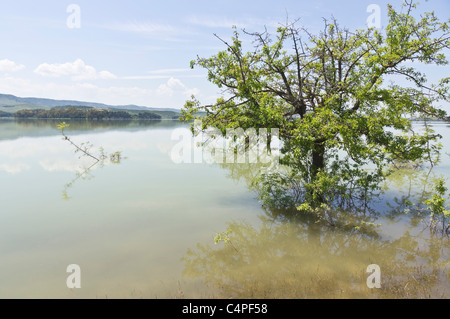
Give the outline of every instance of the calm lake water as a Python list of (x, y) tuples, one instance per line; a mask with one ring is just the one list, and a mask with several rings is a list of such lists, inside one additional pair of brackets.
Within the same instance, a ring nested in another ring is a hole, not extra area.
[[(385, 184), (385, 192), (375, 204), (375, 212), (364, 217), (370, 224), (357, 230), (352, 223), (357, 217), (349, 218), (345, 227), (331, 228), (292, 212), (262, 209), (255, 192), (249, 189), (250, 180), (261, 170), (260, 164), (210, 164), (204, 163), (176, 164), (171, 157), (171, 150), (177, 142), (171, 138), (174, 130), (189, 127), (176, 121), (144, 122), (71, 122), (66, 134), (76, 143), (90, 142), (94, 153), (102, 146), (106, 153), (121, 152), (120, 164), (107, 161), (95, 165), (91, 159), (74, 152), (74, 147), (62, 139), (56, 121), (31, 120), (27, 121), (0, 120), (0, 298), (329, 298), (424, 298), (450, 298), (449, 252), (449, 239), (431, 234), (427, 226), (427, 218), (414, 213), (405, 214), (402, 199), (418, 200), (431, 189), (433, 178), (450, 175), (450, 124), (436, 123), (433, 128), (444, 137), (441, 163), (430, 172), (426, 169), (397, 171)], [(81, 271), (81, 288), (67, 288), (66, 280), (70, 274), (66, 270), (70, 264), (79, 264)], [(366, 271), (369, 264), (378, 264), (381, 271), (381, 288), (368, 288), (366, 281), (370, 274)], [(230, 243), (214, 243), (214, 236), (231, 228)]]

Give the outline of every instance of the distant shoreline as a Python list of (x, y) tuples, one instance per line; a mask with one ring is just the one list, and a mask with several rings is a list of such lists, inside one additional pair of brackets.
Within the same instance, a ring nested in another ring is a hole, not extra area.
[(45, 118), (33, 117), (23, 118), (17, 117), (13, 116), (5, 117), (0, 117), (0, 120), (51, 120), (49, 121), (58, 120), (67, 120), (88, 121), (178, 121), (182, 122), (178, 119), (173, 118), (150, 119), (129, 118), (118, 118), (110, 119), (104, 118), (106, 119), (88, 118)]

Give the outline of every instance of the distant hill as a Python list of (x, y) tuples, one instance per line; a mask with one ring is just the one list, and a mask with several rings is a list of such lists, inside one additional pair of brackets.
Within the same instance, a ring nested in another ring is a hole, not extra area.
[(8, 94), (0, 94), (0, 111), (9, 112), (15, 112), (22, 109), (33, 109), (38, 108), (43, 109), (47, 109), (55, 107), (70, 106), (90, 107), (97, 108), (111, 108), (121, 110), (129, 110), (152, 111), (168, 111), (178, 113), (180, 113), (180, 110), (171, 108), (158, 108), (133, 105), (109, 105), (101, 103), (77, 101), (75, 100), (57, 100), (44, 98), (24, 97), (19, 97)]

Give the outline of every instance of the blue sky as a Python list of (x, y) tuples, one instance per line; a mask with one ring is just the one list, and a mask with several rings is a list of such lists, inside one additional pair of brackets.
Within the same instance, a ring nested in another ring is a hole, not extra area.
[[(210, 103), (220, 95), (220, 91), (206, 80), (206, 74), (202, 69), (189, 69), (189, 62), (197, 56), (207, 57), (224, 48), (214, 34), (228, 39), (232, 33), (232, 25), (251, 31), (262, 31), (265, 25), (270, 29), (285, 21), (287, 13), (291, 19), (301, 18), (300, 22), (313, 32), (322, 27), (322, 18), (335, 17), (341, 25), (352, 29), (366, 27), (366, 20), (372, 14), (366, 10), (371, 3), (381, 7), (381, 26), (387, 22), (385, 15), (387, 0), (326, 0), (234, 1), (170, 1), (105, 1), (101, 0), (41, 1), (16, 0), (2, 3), (0, 13), (0, 35), (2, 42), (0, 53), (0, 93), (12, 94), (23, 97), (42, 97), (58, 99), (71, 99), (119, 105), (132, 104), (154, 107), (165, 107), (180, 108), (191, 94), (195, 94), (203, 103)], [(450, 15), (450, 0), (421, 0), (420, 10), (433, 11), (444, 21)], [(67, 10), (74, 3), (79, 9), (79, 20), (72, 20), (75, 11)], [(430, 69), (433, 74), (444, 76), (442, 69)], [(79, 28), (69, 28), (70, 22), (78, 22)], [(400, 4), (400, 0), (392, 0), (391, 3)]]

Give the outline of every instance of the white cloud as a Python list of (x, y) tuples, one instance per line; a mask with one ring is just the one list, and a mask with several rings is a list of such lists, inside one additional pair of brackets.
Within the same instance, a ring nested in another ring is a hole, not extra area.
[(73, 62), (69, 62), (61, 64), (54, 64), (42, 63), (33, 71), (41, 76), (52, 77), (70, 76), (74, 80), (83, 80), (106, 79), (113, 79), (117, 77), (110, 72), (106, 71), (97, 71), (93, 66), (86, 65), (84, 61), (80, 59), (77, 59)]
[(184, 84), (178, 79), (172, 77), (166, 82), (168, 83), (161, 85), (163, 86), (172, 89), (177, 90), (181, 90), (186, 88)]
[[(106, 86), (98, 85), (97, 83), (81, 82), (68, 83), (61, 81), (44, 81), (41, 79), (28, 79), (9, 76), (0, 77), (0, 92), (6, 92), (18, 96), (28, 96), (67, 100), (67, 99), (102, 103), (114, 105), (124, 105), (133, 104), (154, 107), (159, 107), (180, 108), (185, 102), (186, 98), (193, 94), (197, 95), (199, 91), (197, 88), (192, 88), (186, 85), (178, 79), (164, 77), (163, 83), (143, 82), (145, 83), (132, 83), (135, 85), (129, 85), (129, 80), (117, 79), (116, 83), (122, 85)], [(0, 147), (0, 156), (3, 150)]]
[[(2, 160), (9, 161), (15, 163), (19, 163), (21, 159), (27, 159), (33, 157), (44, 155), (53, 155), (61, 152), (61, 148), (59, 143), (55, 143), (55, 138), (59, 140), (59, 136), (49, 137), (41, 138), (40, 142), (36, 143), (36, 138), (21, 138), (13, 140), (6, 140), (0, 142), (0, 157)], [(67, 149), (70, 150), (70, 145), (66, 145)], [(4, 164), (0, 164), (3, 168), (5, 168)], [(52, 141), (49, 143), (43, 142), (45, 141)]]
[(30, 169), (30, 167), (28, 164), (20, 163), (2, 163), (4, 164), (0, 164), (0, 172), (1, 170), (5, 171), (10, 174), (16, 174), (21, 172), (21, 171)]
[(181, 93), (184, 95), (189, 96), (193, 94), (197, 94), (198, 93), (198, 89), (194, 88), (187, 88), (185, 84), (184, 84), (178, 79), (171, 77), (167, 82), (160, 85), (156, 90), (157, 94), (162, 95), (166, 95), (171, 96), (175, 93)]
[(24, 69), (25, 67), (24, 65), (16, 63), (10, 60), (6, 59), (2, 59), (1, 61), (0, 59), (0, 72), (4, 72), (6, 73), (11, 72), (15, 72)]
[(92, 165), (92, 160), (87, 159), (83, 157), (79, 159), (78, 158), (67, 160), (69, 159), (45, 159), (40, 161), (39, 164), (45, 171), (52, 172), (65, 171), (70, 172), (74, 172), (83, 173), (88, 167), (92, 166), (91, 169), (92, 171), (98, 167)]
[(115, 79), (116, 77), (115, 75), (108, 71), (102, 71), (98, 72), (98, 77), (102, 79)]
[(194, 88), (190, 88), (192, 89), (188, 89), (183, 92), (186, 96), (198, 95), (200, 91), (198, 90), (200, 89)]

